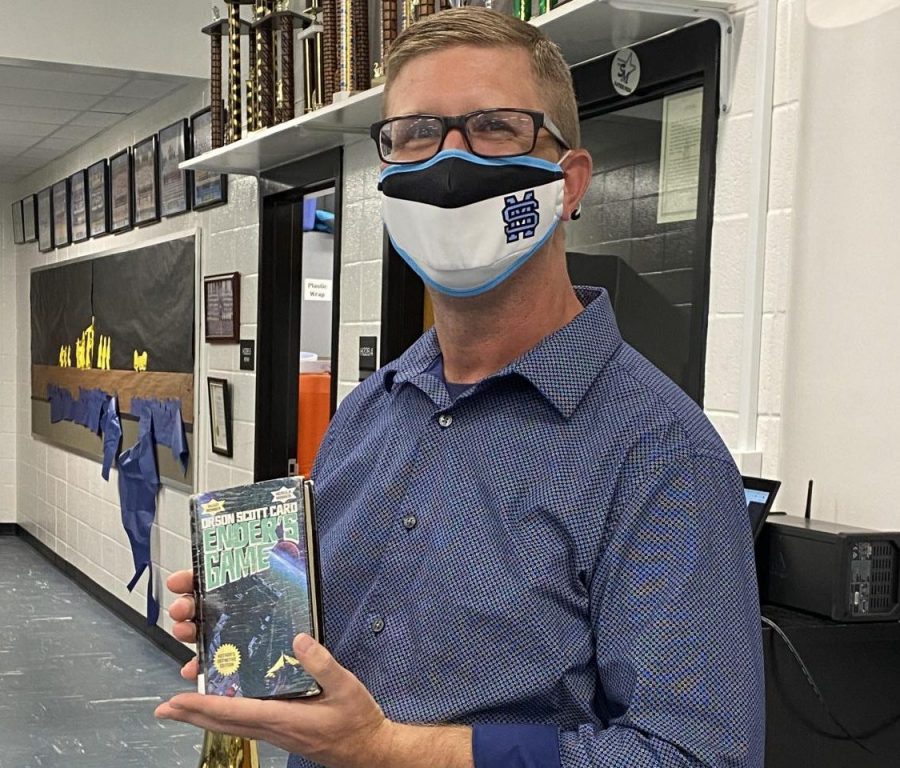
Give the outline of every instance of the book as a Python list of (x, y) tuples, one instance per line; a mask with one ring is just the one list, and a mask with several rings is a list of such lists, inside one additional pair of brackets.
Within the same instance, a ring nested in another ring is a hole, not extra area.
[(199, 663), (207, 694), (261, 698), (290, 698), (320, 694), (320, 688), (293, 655), (292, 641), (302, 631), (321, 641), (322, 633), (314, 503), (312, 482), (301, 477), (289, 477), (203, 493), (191, 497), (191, 524)]

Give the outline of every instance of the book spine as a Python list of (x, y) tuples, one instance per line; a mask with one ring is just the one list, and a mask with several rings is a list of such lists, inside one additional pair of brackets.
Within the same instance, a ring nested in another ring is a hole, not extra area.
[(195, 620), (198, 634), (197, 639), (197, 654), (200, 674), (204, 676), (205, 683), (207, 663), (205, 625), (203, 611), (205, 588), (205, 576), (203, 572), (203, 565), (204, 561), (202, 533), (197, 506), (197, 499), (192, 497), (190, 501), (192, 558), (195, 613)]
[(321, 578), (318, 555), (319, 547), (316, 520), (314, 494), (314, 484), (312, 480), (304, 479), (303, 484), (304, 505), (307, 549), (307, 555), (311, 616), (311, 624), (315, 639), (321, 643), (325, 644), (324, 623), (322, 617)]

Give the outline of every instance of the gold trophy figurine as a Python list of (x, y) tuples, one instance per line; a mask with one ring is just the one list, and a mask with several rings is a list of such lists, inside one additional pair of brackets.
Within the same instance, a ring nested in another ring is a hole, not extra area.
[(256, 741), (214, 732), (206, 731), (204, 737), (200, 760), (197, 768), (259, 768), (259, 760)]

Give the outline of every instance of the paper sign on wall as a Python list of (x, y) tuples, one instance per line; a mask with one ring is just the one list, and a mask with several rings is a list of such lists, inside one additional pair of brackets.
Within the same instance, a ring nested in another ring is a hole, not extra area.
[(697, 214), (700, 154), (702, 126), (703, 88), (698, 88), (687, 92), (666, 96), (663, 101), (658, 208), (657, 223), (667, 223), (695, 219)]
[(333, 281), (330, 279), (324, 279), (306, 278), (304, 281), (304, 300), (309, 301), (332, 301), (332, 285)]

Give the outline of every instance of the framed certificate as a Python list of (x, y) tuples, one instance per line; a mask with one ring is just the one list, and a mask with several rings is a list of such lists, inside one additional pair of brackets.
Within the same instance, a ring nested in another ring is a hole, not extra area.
[(107, 160), (103, 159), (92, 165), (87, 169), (88, 201), (88, 228), (90, 237), (101, 236), (109, 232), (109, 168)]
[(235, 342), (239, 340), (240, 318), (240, 274), (236, 272), (204, 277), (204, 315), (205, 339), (209, 342)]
[(11, 211), (13, 230), (13, 236), (14, 244), (23, 244), (25, 241), (23, 211), (22, 200), (12, 203)]
[(25, 242), (30, 243), (37, 240), (36, 205), (36, 199), (34, 195), (30, 195), (22, 200), (23, 212), (23, 225)]
[[(195, 210), (227, 203), (228, 175), (198, 170), (192, 173), (193, 201), (193, 206)], [(191, 156), (195, 157), (212, 149), (211, 118), (210, 107), (194, 114), (191, 118)]]
[(53, 236), (54, 244), (57, 248), (69, 245), (71, 241), (71, 234), (69, 216), (69, 188), (68, 179), (63, 179), (53, 184), (52, 188), (53, 208)]
[(53, 248), (53, 233), (52, 200), (51, 188), (47, 187), (39, 192), (37, 196), (38, 236), (39, 251), (44, 252), (50, 252)]
[(233, 455), (231, 408), (230, 392), (227, 380), (218, 378), (208, 377), (208, 389), (210, 416), (211, 449), (215, 453), (229, 457)]
[(129, 230), (132, 226), (132, 166), (130, 149), (126, 149), (109, 159), (110, 198), (111, 204), (110, 231), (114, 233)]
[(159, 184), (162, 216), (171, 216), (186, 212), (189, 208), (190, 200), (189, 173), (180, 169), (178, 165), (186, 159), (188, 147), (188, 123), (185, 118), (159, 131)]
[(85, 170), (81, 170), (69, 177), (70, 207), (70, 217), (72, 242), (81, 242), (89, 238), (87, 215), (87, 175)]
[(159, 220), (158, 154), (158, 140), (155, 134), (134, 145), (133, 152), (135, 203), (134, 224), (138, 226), (154, 222)]

